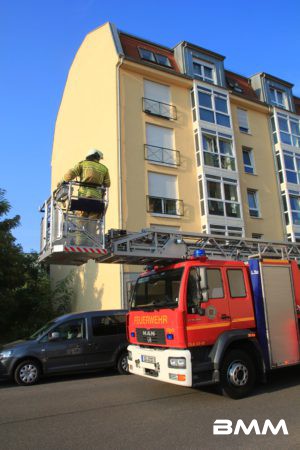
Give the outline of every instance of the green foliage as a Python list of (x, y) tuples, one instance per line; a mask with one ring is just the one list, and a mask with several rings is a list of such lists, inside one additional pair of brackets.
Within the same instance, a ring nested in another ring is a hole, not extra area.
[(0, 189), (0, 341), (4, 342), (28, 336), (51, 319), (62, 314), (69, 312), (71, 308), (72, 288), (72, 274), (67, 277), (51, 289), (49, 275), (45, 267), (38, 263), (38, 255), (34, 253), (24, 254), (20, 245), (16, 244), (12, 230), (19, 225), (20, 217), (16, 215), (13, 219), (2, 218), (9, 213), (11, 207), (4, 197), (5, 192)]

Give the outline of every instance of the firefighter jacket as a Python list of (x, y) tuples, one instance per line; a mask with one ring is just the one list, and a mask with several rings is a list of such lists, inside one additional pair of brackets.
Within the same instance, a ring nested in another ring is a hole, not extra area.
[[(99, 187), (102, 186), (106, 187), (110, 187), (110, 178), (108, 168), (104, 165), (99, 162), (93, 161), (85, 160), (80, 162), (73, 168), (67, 172), (64, 176), (63, 181), (67, 182), (72, 180), (78, 177), (82, 183), (87, 183), (94, 184)], [(83, 187), (83, 186), (79, 188), (78, 195), (82, 197), (95, 198), (102, 199), (103, 195), (102, 191), (92, 187)]]

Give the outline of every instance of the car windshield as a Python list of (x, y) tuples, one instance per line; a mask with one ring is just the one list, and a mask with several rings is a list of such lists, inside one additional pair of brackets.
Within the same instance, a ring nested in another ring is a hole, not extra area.
[(35, 340), (42, 336), (46, 331), (52, 327), (55, 323), (54, 321), (51, 321), (49, 322), (39, 329), (33, 334), (27, 339), (29, 340)]
[(131, 302), (131, 309), (146, 309), (175, 308), (178, 306), (180, 285), (183, 269), (184, 268), (178, 268), (180, 269), (169, 270), (144, 276), (138, 279), (136, 283)]

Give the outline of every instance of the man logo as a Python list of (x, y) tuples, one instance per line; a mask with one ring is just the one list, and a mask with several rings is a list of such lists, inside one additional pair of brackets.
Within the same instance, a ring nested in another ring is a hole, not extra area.
[(225, 419), (221, 419), (219, 420), (215, 420), (213, 427), (213, 435), (229, 435), (231, 434), (238, 435), (242, 429), (245, 435), (249, 435), (254, 429), (255, 435), (266, 435), (269, 430), (273, 435), (277, 435), (281, 429), (284, 435), (289, 435), (288, 430), (286, 425), (285, 420), (281, 419), (275, 428), (272, 423), (269, 419), (266, 419), (261, 432), (257, 420), (255, 419), (252, 420), (248, 427), (244, 424), (243, 420), (239, 419), (236, 424), (234, 431), (233, 432), (232, 421)]

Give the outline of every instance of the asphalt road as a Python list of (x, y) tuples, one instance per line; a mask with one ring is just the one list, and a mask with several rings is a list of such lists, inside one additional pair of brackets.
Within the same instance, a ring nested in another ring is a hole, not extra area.
[[(212, 388), (193, 390), (134, 376), (121, 376), (107, 371), (94, 374), (49, 379), (36, 386), (28, 387), (18, 387), (6, 381), (0, 383), (0, 450), (20, 449), (24, 450), (113, 449), (234, 449), (300, 449), (300, 368), (290, 368), (272, 375), (268, 385), (258, 387), (251, 397), (236, 401), (219, 396)], [(265, 436), (252, 434), (246, 436), (242, 431), (239, 435), (213, 436), (213, 424), (216, 419), (230, 419), (234, 424), (241, 418), (247, 426), (252, 419), (257, 419), (260, 429), (266, 419), (270, 419), (275, 426), (281, 418), (285, 420), (290, 435), (284, 436), (281, 432), (276, 436), (269, 432)]]

